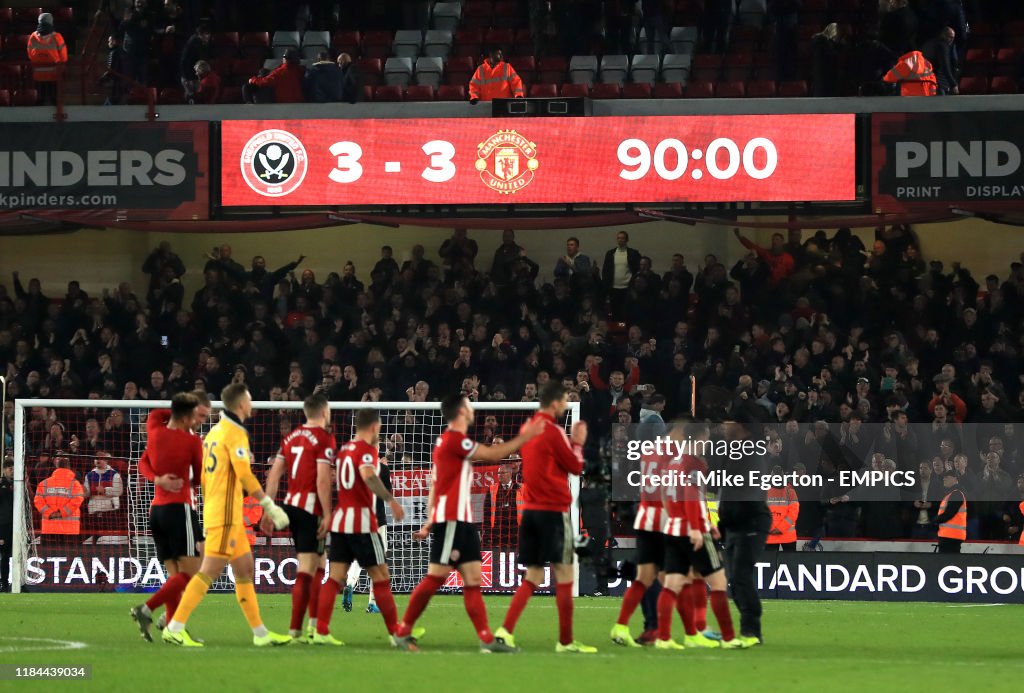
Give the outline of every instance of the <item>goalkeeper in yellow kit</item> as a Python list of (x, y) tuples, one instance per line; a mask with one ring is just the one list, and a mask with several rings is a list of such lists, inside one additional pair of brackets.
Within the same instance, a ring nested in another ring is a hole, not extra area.
[(163, 641), (185, 647), (203, 647), (202, 643), (193, 640), (185, 629), (188, 618), (205, 596), (210, 586), (229, 562), (234, 572), (236, 598), (253, 632), (253, 644), (260, 647), (290, 644), (290, 636), (269, 632), (261, 619), (253, 582), (254, 560), (246, 534), (243, 516), (243, 498), (247, 494), (257, 499), (264, 508), (263, 529), (268, 531), (271, 524), (278, 530), (288, 526), (288, 516), (264, 491), (250, 469), (251, 457), (248, 434), (243, 424), (252, 412), (252, 400), (247, 388), (241, 384), (230, 384), (220, 393), (224, 410), (219, 421), (204, 438), (202, 485), (204, 506), (205, 554), (200, 570), (187, 585), (173, 619), (163, 631)]

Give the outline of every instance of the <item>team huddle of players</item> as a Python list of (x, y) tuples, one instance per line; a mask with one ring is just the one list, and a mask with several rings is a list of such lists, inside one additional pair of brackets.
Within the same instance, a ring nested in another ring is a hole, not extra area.
[[(586, 423), (577, 422), (568, 437), (558, 422), (569, 406), (565, 389), (554, 381), (541, 393), (539, 410), (510, 441), (486, 447), (468, 437), (475, 413), (467, 399), (455, 395), (440, 404), (447, 428), (436, 440), (426, 522), (413, 536), (417, 541), (432, 537), (428, 571), (411, 595), (404, 615), (399, 620), (387, 564), (383, 504), (397, 522), (406, 515), (382, 478), (383, 464), (379, 457), (380, 417), (375, 409), (356, 410), (354, 438), (339, 448), (330, 429), (328, 400), (317, 394), (304, 401), (305, 423), (283, 439), (263, 488), (251, 471), (249, 437), (243, 424), (252, 412), (252, 399), (244, 385), (230, 385), (220, 394), (225, 412), (202, 440), (196, 432), (210, 415), (210, 401), (195, 392), (174, 397), (170, 411), (154, 410), (147, 421), (148, 444), (139, 471), (156, 486), (149, 522), (158, 554), (170, 578), (147, 602), (129, 612), (148, 642), (155, 609), (165, 606), (164, 642), (185, 647), (203, 647), (187, 630), (188, 619), (227, 564), (232, 566), (237, 600), (252, 630), (255, 646), (276, 646), (294, 642), (338, 646), (345, 644), (329, 632), (336, 599), (353, 569), (365, 569), (392, 645), (414, 652), (425, 630), (415, 624), (453, 568), (462, 575), (464, 604), (484, 652), (516, 652), (515, 626), (550, 564), (555, 577), (559, 632), (555, 652), (592, 653), (597, 650), (576, 640), (573, 633), (574, 530), (570, 518), (571, 476), (582, 473)], [(694, 576), (704, 576), (711, 588), (711, 602), (722, 631), (721, 647), (736, 648), (753, 644), (733, 634), (722, 568), (706, 506), (700, 497), (657, 496), (647, 493), (637, 515), (640, 573), (629, 589), (611, 639), (618, 644), (637, 646), (628, 630), (629, 618), (656, 577), (664, 586), (657, 602), (659, 629), (655, 647), (719, 646), (694, 630)], [(518, 557), (527, 570), (500, 628), (492, 632), (481, 593), (481, 542), (471, 508), (472, 464), (500, 462), (518, 449), (522, 457), (523, 501)], [(290, 528), (299, 568), (292, 592), (292, 614), (288, 635), (268, 631), (261, 618), (253, 585), (254, 563), (242, 515), (242, 500), (248, 494), (263, 506), (262, 530)], [(682, 615), (687, 635), (682, 646), (671, 639), (672, 608)], [(194, 487), (202, 484), (205, 541), (195, 507)], [(662, 463), (682, 466), (690, 473), (703, 462), (685, 457)], [(273, 502), (282, 478), (288, 479), (283, 509)]]

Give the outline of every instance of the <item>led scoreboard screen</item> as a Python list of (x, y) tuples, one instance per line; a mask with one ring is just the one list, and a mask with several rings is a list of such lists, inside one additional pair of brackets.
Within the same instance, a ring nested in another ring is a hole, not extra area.
[(223, 121), (222, 128), (221, 204), (230, 207), (281, 206), (446, 205), (559, 203), (752, 202), (839, 202), (855, 200), (855, 117), (851, 114), (599, 117), (526, 119), (453, 119), (279, 120)]

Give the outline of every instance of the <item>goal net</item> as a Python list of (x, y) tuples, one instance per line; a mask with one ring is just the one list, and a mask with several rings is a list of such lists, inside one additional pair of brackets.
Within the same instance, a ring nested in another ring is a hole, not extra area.
[[(15, 404), (15, 460), (16, 510), (12, 582), (15, 590), (152, 591), (166, 579), (149, 531), (148, 518), (154, 487), (139, 474), (138, 462), (146, 445), (146, 420), (151, 409), (168, 406), (168, 402), (77, 400), (18, 400)], [(388, 464), (395, 495), (407, 513), (399, 525), (388, 516), (388, 557), (394, 591), (411, 592), (427, 569), (430, 543), (413, 541), (411, 533), (425, 521), (433, 444), (445, 428), (438, 403), (332, 403), (332, 429), (340, 445), (354, 434), (355, 410), (372, 407), (381, 413), (380, 455)], [(520, 459), (515, 455), (501, 463), (475, 465), (472, 490), (474, 519), (481, 531), (485, 590), (513, 591), (521, 580), (515, 553), (521, 497)], [(296, 565), (291, 538), (287, 530), (266, 537), (257, 527), (263, 510), (253, 498), (245, 498), (244, 515), (256, 563), (256, 584), (262, 592), (288, 591), (293, 583)], [(301, 402), (258, 402), (246, 426), (250, 433), (254, 473), (262, 482), (283, 436), (303, 421)], [(514, 437), (522, 423), (537, 409), (537, 403), (478, 403), (470, 436), (483, 444)], [(220, 577), (212, 589), (231, 589), (230, 570)], [(567, 431), (580, 413), (574, 402), (563, 423)], [(456, 572), (451, 575), (444, 587), (454, 590), (461, 588)], [(220, 403), (216, 403), (206, 431), (217, 421)], [(369, 591), (365, 572), (356, 591)], [(281, 503), (287, 490), (285, 478), (276, 500)], [(574, 506), (574, 526), (579, 526), (577, 510)]]

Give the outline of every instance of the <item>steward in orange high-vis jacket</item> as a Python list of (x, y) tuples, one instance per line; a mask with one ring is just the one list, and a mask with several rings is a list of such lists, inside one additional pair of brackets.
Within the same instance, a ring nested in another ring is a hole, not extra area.
[(73, 471), (64, 466), (56, 468), (49, 477), (38, 484), (34, 500), (34, 505), (41, 515), (41, 533), (45, 535), (76, 535), (80, 533), (81, 515), (81, 507), (85, 499), (84, 489), (77, 479)]
[(767, 503), (772, 515), (772, 526), (765, 543), (770, 547), (777, 545), (783, 551), (795, 551), (797, 538), (796, 525), (799, 514), (799, 503), (797, 495), (793, 487), (787, 484), (783, 487), (772, 487), (767, 493)]
[(480, 64), (470, 81), (469, 88), (470, 103), (474, 104), (481, 100), (488, 101), (498, 98), (524, 98), (524, 90), (522, 81), (512, 66), (504, 61), (502, 51), (498, 48), (489, 49), (488, 59)]
[(68, 54), (66, 44), (62, 35), (54, 30), (52, 14), (45, 12), (39, 15), (37, 30), (29, 36), (27, 43), (27, 54), (33, 69), (33, 77), (37, 85), (40, 103), (56, 105), (56, 84), (60, 76), (61, 71), (68, 62)]
[(895, 65), (883, 78), (886, 82), (899, 83), (901, 96), (935, 96), (937, 92), (937, 80), (931, 64), (920, 51), (912, 51), (900, 57)]

